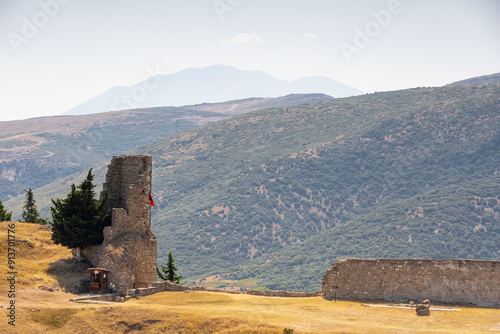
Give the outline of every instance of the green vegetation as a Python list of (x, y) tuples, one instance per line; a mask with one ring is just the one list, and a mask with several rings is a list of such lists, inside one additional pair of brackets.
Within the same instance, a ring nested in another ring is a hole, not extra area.
[(52, 240), (57, 244), (71, 248), (82, 248), (94, 244), (102, 244), (103, 240), (103, 230), (105, 226), (111, 225), (111, 214), (109, 209), (105, 209), (108, 196), (107, 191), (101, 201), (94, 198), (95, 195), (93, 181), (92, 169), (90, 169), (85, 180), (77, 188), (73, 183), (71, 186), (71, 191), (65, 199), (60, 199), (52, 200), (53, 206), (51, 209), (53, 218), (52, 229)]
[(416, 89), (374, 94), (317, 103), (305, 106), (257, 111), (216, 123), (150, 144), (135, 152), (151, 154), (154, 158), (156, 211), (153, 217), (160, 261), (167, 254), (166, 247), (175, 251), (189, 285), (202, 274), (222, 274), (229, 279), (260, 278), (259, 285), (274, 289), (315, 291), (320, 288), (321, 278), (334, 260), (346, 257), (403, 257), (499, 259), (499, 210), (500, 122), (499, 115), (500, 85)]
[[(331, 97), (321, 94), (298, 94), (272, 99), (249, 99), (224, 103), (203, 104), (189, 107), (158, 107), (88, 115), (55, 117), (26, 120), (21, 123), (9, 124), (0, 129), (0, 148), (9, 149), (0, 163), (2, 174), (0, 181), (0, 198), (18, 197), (27, 186), (37, 189), (58, 179), (80, 171), (85, 171), (99, 163), (118, 155), (174, 134), (208, 123), (231, 117), (232, 115), (272, 106), (281, 106), (301, 104), (331, 99)], [(41, 210), (42, 214), (49, 213)]]
[(2, 202), (0, 199), (0, 221), (11, 221), (12, 216), (12, 212), (8, 212), (6, 209), (5, 210)]
[[(201, 277), (216, 277), (221, 280), (208, 283), (297, 291), (314, 291), (320, 289), (322, 277), (335, 259), (350, 257), (466, 258), (500, 259), (500, 84), (478, 86), (453, 86), (438, 88), (423, 88), (372, 94), (291, 107), (260, 110), (208, 125), (153, 142), (130, 153), (153, 155), (153, 193), (157, 210), (153, 210), (152, 222), (158, 242), (158, 263), (166, 263), (169, 249), (176, 253), (176, 262), (189, 286)], [(85, 177), (80, 173), (60, 180), (36, 191), (46, 197)], [(95, 171), (103, 178), (106, 167), (103, 163)]]
[(165, 107), (139, 110), (130, 112), (70, 117), (65, 115), (66, 123), (54, 128), (52, 122), (63, 122), (53, 118), (47, 120), (47, 124), (39, 124), (31, 129), (21, 129), (17, 132), (12, 133), (13, 137), (25, 136), (30, 140), (9, 140), (9, 135), (4, 134), (8, 129), (0, 133), (0, 148), (18, 148), (18, 151), (12, 149), (0, 164), (0, 170), (11, 171), (12, 175), (9, 179), (2, 179), (0, 186), (0, 197), (14, 197), (19, 195), (22, 190), (30, 186), (36, 189), (57, 179), (89, 168), (111, 157), (165, 137), (198, 126), (198, 122), (205, 120), (208, 122), (220, 119), (226, 115), (214, 112), (194, 111), (184, 108), (172, 108)]
[(500, 233), (498, 218), (500, 211), (496, 198), (500, 192), (500, 174), (483, 180), (477, 180), (443, 188), (439, 191), (432, 190), (414, 198), (394, 202), (328, 230), (324, 233), (315, 236), (300, 244), (287, 247), (234, 268), (225, 275), (226, 279), (240, 280), (249, 277), (261, 277), (261, 283), (273, 289), (282, 289), (299, 290), (303, 288), (302, 280), (311, 280), (316, 286), (310, 285), (312, 290), (320, 288), (321, 278), (334, 260), (352, 257), (375, 258), (433, 258), (500, 259), (500, 245), (497, 240)]
[(166, 265), (167, 266), (160, 265), (162, 269), (157, 268), (157, 275), (160, 279), (169, 281), (176, 284), (181, 284), (180, 281), (182, 279), (182, 275), (177, 275), (176, 270), (177, 272), (177, 269), (174, 264), (174, 261), (171, 250), (168, 254), (168, 261)]
[(25, 190), (26, 194), (26, 198), (25, 203), (23, 207), (23, 212), (21, 216), (21, 222), (31, 223), (44, 225), (48, 224), (48, 220), (40, 217), (34, 198), (33, 190), (30, 188), (27, 190)]
[(2, 140), (1, 143), (2, 148), (9, 149), (15, 148), (16, 147), (20, 147), (32, 145), (36, 144), (36, 142), (28, 139), (26, 140), (19, 140), (14, 139), (10, 140)]

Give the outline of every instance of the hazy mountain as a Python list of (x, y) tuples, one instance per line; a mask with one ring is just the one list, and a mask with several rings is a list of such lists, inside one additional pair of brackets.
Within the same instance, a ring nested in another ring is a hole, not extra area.
[[(467, 258), (498, 259), (500, 252), (500, 84), (479, 86), (455, 86), (403, 90), (324, 101), (307, 105), (259, 110), (193, 129), (148, 144), (131, 152), (153, 155), (153, 195), (156, 206), (153, 210), (152, 222), (158, 241), (158, 255), (160, 263), (165, 263), (167, 253), (172, 249), (178, 268), (189, 284), (216, 272), (242, 286), (263, 286), (276, 289), (317, 291), (321, 284), (321, 278), (335, 259), (351, 257)], [(50, 199), (66, 196), (72, 182), (78, 183), (86, 176), (84, 170), (35, 190), (35, 195), (45, 207)], [(102, 163), (95, 167), (97, 185), (101, 182), (107, 166)], [(8, 209), (22, 206), (22, 197), (3, 202)]]
[(130, 87), (115, 87), (62, 114), (65, 115), (91, 114), (106, 111), (152, 107), (193, 105), (194, 104), (219, 102), (256, 97), (277, 97), (291, 94), (314, 93), (320, 93), (332, 96), (336, 98), (363, 94), (361, 91), (338, 82), (321, 76), (309, 77), (292, 81), (279, 80), (261, 71), (253, 71), (239, 70), (229, 66), (216, 65), (204, 68), (190, 68), (171, 74), (158, 74)]
[(476, 85), (483, 84), (500, 83), (500, 73), (495, 73), (495, 74), (480, 76), (467, 79), (451, 83), (449, 86), (466, 85)]

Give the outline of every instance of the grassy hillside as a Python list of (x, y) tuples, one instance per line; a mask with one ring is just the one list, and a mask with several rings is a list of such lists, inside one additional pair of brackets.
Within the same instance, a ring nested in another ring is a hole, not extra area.
[[(8, 234), (15, 237), (15, 247), (14, 271), (18, 272), (18, 280), (16, 284), (17, 289), (31, 289), (43, 286), (59, 290), (64, 287), (77, 285), (80, 279), (87, 276), (87, 272), (85, 266), (76, 265), (70, 250), (66, 248), (54, 244), (51, 240), (51, 232), (44, 229), (39, 225), (22, 223), (0, 222), (0, 237), (2, 241), (0, 245), (1, 262), (0, 267), (5, 274), (11, 271), (7, 267)], [(0, 291), (8, 291), (9, 282), (3, 278), (0, 282)], [(2, 297), (7, 297), (7, 294), (2, 295)]]
[[(414, 309), (372, 308), (355, 301), (326, 301), (320, 297), (308, 298), (284, 298), (204, 292), (166, 292), (114, 304), (81, 304), (68, 301), (76, 295), (62, 291), (61, 287), (71, 287), (82, 277), (87, 277), (88, 272), (74, 262), (68, 250), (51, 242), (49, 232), (42, 230), (38, 225), (16, 223), (15, 229), (18, 242), (16, 261), (18, 276), (16, 287), (16, 327), (9, 326), (5, 316), (0, 323), (0, 333), (127, 333), (135, 332), (148, 333), (284, 333), (284, 328), (293, 329), (295, 333), (399, 333), (407, 331), (418, 333), (484, 333), (500, 328), (500, 309), (483, 309), (459, 306), (460, 312), (431, 311), (431, 317), (416, 317)], [(0, 270), (7, 273), (6, 242), (1, 242), (0, 247)], [(0, 239), (7, 240), (8, 223), (2, 222), (0, 226)], [(11, 300), (6, 294), (0, 294), (0, 303), (5, 308)], [(6, 280), (0, 280), (0, 291), (7, 291)]]

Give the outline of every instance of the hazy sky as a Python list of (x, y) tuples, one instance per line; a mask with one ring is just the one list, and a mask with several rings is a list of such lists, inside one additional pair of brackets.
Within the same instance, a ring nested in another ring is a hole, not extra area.
[(153, 74), (175, 72), (185, 68), (224, 64), (247, 70), (261, 70), (277, 78), (290, 80), (313, 75), (322, 75), (352, 86), (366, 92), (383, 91), (423, 86), (438, 86), (469, 77), (500, 72), (500, 1), (494, 0), (226, 0), (0, 0), (0, 121), (60, 114), (114, 86), (130, 86)]

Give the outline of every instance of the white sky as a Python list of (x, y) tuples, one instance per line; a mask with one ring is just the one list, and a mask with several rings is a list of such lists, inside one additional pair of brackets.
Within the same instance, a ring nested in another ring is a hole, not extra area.
[[(313, 75), (322, 75), (355, 87), (365, 92), (382, 91), (424, 86), (438, 86), (470, 77), (500, 72), (500, 1), (492, 0), (105, 0), (0, 0), (0, 121), (60, 114), (114, 86), (129, 86), (139, 82), (154, 73), (173, 73), (185, 68), (224, 64), (247, 70), (261, 70), (277, 78), (290, 80)], [(358, 50), (347, 58), (341, 49), (347, 46)], [(370, 36), (364, 39), (357, 32), (367, 30)]]

